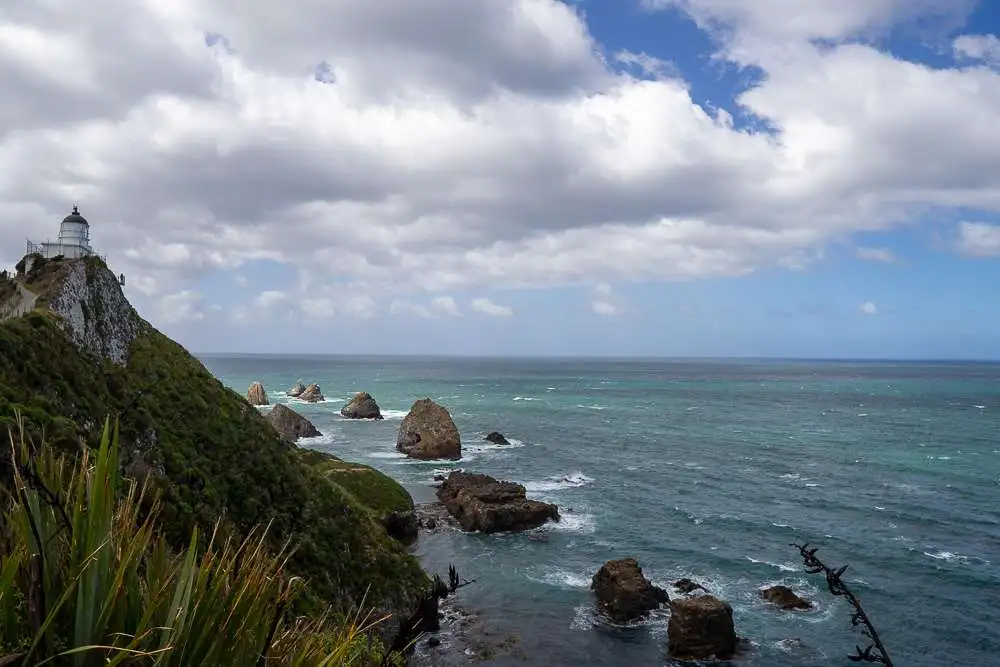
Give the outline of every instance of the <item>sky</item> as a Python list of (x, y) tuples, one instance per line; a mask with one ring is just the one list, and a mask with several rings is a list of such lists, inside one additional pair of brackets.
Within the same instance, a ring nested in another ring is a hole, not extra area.
[(195, 352), (259, 353), (1000, 359), (1000, 13), (1000, 2), (968, 0), (312, 0), (6, 0), (0, 7), (0, 261), (10, 267), (24, 254), (25, 240), (53, 239), (75, 200), (91, 224), (92, 243), (116, 273), (126, 273), (126, 294), (145, 319)]

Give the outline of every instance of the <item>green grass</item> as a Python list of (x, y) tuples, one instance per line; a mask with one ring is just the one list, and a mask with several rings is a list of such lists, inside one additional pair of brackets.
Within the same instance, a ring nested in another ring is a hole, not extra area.
[(251, 529), (244, 539), (223, 539), (215, 532), (205, 541), (195, 529), (184, 547), (173, 552), (158, 529), (160, 504), (149, 485), (120, 476), (120, 437), (105, 424), (98, 447), (73, 456), (44, 443), (36, 446), (22, 429), (11, 440), (8, 460), (13, 481), (0, 496), (2, 563), (0, 567), (0, 665), (143, 665), (169, 667), (195, 665), (226, 667), (373, 665), (383, 656), (380, 646), (364, 634), (377, 619), (359, 614), (339, 619), (328, 610), (306, 620), (289, 613), (305, 582), (289, 574), (290, 549), (269, 550), (266, 530)]
[[(411, 504), (403, 487), (379, 473), (354, 472), (364, 467), (347, 464), (333, 468), (281, 440), (267, 421), (241, 396), (225, 387), (183, 348), (143, 322), (125, 367), (82, 355), (62, 331), (57, 317), (44, 309), (0, 324), (0, 425), (14, 426), (16, 412), (22, 412), (29, 432), (57, 450), (78, 453), (81, 441), (97, 447), (103, 421), (119, 418), (123, 468), (133, 475), (147, 475), (162, 501), (159, 516), (169, 546), (182, 548), (194, 530), (239, 539), (246, 537), (255, 526), (272, 525), (266, 536), (267, 547), (277, 551), (290, 541), (293, 547), (286, 569), (309, 580), (307, 593), (298, 599), (305, 608), (333, 603), (340, 611), (355, 608), (363, 598), (379, 610), (408, 611), (429, 580), (412, 555), (388, 536), (378, 520), (380, 513)], [(103, 264), (88, 265), (88, 270), (102, 270)]]
[(413, 509), (413, 500), (407, 491), (395, 481), (382, 473), (368, 466), (347, 462), (329, 454), (312, 450), (299, 450), (301, 459), (316, 470), (324, 477), (351, 495), (363, 505), (373, 510), (379, 519), (392, 512)]

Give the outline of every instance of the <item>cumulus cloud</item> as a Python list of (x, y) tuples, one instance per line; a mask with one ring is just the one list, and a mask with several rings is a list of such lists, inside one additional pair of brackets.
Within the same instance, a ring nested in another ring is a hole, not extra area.
[(957, 56), (969, 59), (982, 61), (993, 66), (1000, 66), (1000, 38), (992, 34), (985, 35), (961, 35), (953, 41), (953, 51)]
[(449, 296), (438, 296), (431, 299), (431, 308), (435, 311), (452, 316), (461, 316), (462, 314), (461, 310), (454, 298)]
[(595, 286), (591, 291), (591, 310), (596, 314), (606, 316), (612, 316), (621, 314), (622, 308), (618, 297), (611, 286), (605, 283), (602, 283)]
[(389, 309), (390, 314), (397, 315), (411, 315), (423, 318), (429, 318), (433, 317), (431, 311), (425, 306), (419, 304), (415, 304), (403, 299), (394, 299), (391, 303)]
[(962, 222), (959, 226), (959, 232), (957, 242), (958, 251), (971, 256), (982, 257), (989, 257), (1000, 256), (1000, 225), (977, 222)]
[[(742, 276), (764, 267), (807, 268), (828, 242), (909, 222), (916, 213), (938, 205), (1000, 210), (1000, 74), (985, 67), (929, 68), (853, 40), (915, 17), (960, 15), (967, 7), (951, 0), (816, 0), (646, 0), (647, 7), (685, 11), (720, 41), (719, 60), (760, 68), (760, 79), (736, 96), (737, 111), (768, 131), (740, 128), (729, 114), (696, 102), (678, 70), (652, 56), (625, 50), (606, 57), (577, 8), (557, 0), (408, 0), (400, 3), (237, 0), (47, 1), (0, 7), (0, 241), (6, 262), (15, 262), (25, 234), (51, 235), (72, 199), (81, 199), (96, 245), (151, 307), (176, 311), (209, 273), (242, 271), (252, 261), (268, 259), (298, 271), (298, 284), (276, 286), (288, 297), (279, 304), (312, 322), (390, 312), (397, 295), (396, 313), (460, 315), (454, 299), (425, 295), (465, 290)], [(967, 36), (954, 42), (956, 53), (982, 61), (993, 52), (988, 37)], [(991, 247), (977, 227), (961, 228), (960, 247)], [(252, 298), (246, 312), (263, 312)]]
[(202, 295), (193, 291), (186, 290), (166, 295), (158, 299), (155, 315), (156, 320), (167, 326), (195, 322), (204, 318), (205, 313), (202, 307)]
[(879, 311), (876, 305), (871, 301), (866, 301), (861, 303), (858, 308), (860, 313), (871, 316), (877, 315)]
[(486, 298), (474, 298), (471, 303), (473, 309), (484, 314), (497, 317), (509, 317), (513, 315), (513, 310), (509, 307), (497, 304)]
[(895, 255), (890, 250), (882, 248), (866, 247), (858, 247), (856, 250), (856, 255), (859, 259), (876, 262), (892, 264), (898, 261)]

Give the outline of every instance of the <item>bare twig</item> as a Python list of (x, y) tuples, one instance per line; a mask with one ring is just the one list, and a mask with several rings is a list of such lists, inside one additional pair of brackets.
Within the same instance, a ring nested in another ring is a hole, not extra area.
[(870, 645), (863, 649), (856, 645), (856, 653), (847, 656), (850, 661), (857, 662), (879, 663), (891, 667), (893, 664), (873, 625), (858, 599), (841, 578), (848, 566), (845, 565), (835, 570), (827, 566), (815, 555), (819, 548), (808, 549), (809, 543), (801, 545), (795, 544), (790, 545), (799, 549), (808, 574), (824, 573), (829, 591), (835, 596), (845, 597), (854, 609), (851, 619), (852, 626), (862, 626), (860, 632), (871, 640)]

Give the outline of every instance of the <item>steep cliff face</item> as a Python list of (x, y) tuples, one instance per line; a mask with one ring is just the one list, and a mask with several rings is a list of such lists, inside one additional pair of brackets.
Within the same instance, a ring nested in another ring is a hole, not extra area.
[(427, 580), (414, 558), (389, 537), (379, 521), (384, 510), (376, 500), (388, 492), (407, 495), (395, 482), (374, 470), (369, 473), (377, 493), (346, 487), (328, 472), (330, 458), (304, 451), (282, 440), (267, 421), (243, 397), (223, 386), (192, 355), (140, 318), (124, 296), (115, 277), (98, 258), (50, 263), (34, 267), (23, 283), (38, 297), (38, 308), (28, 314), (0, 322), (0, 424), (12, 425), (17, 411), (25, 417), (31, 429), (69, 448), (77, 447), (81, 439), (92, 442), (105, 418), (119, 418), (130, 475), (150, 475), (164, 498), (165, 525), (170, 537), (183, 544), (195, 525), (209, 531), (221, 515), (224, 529), (239, 533), (270, 523), (275, 546), (289, 538), (296, 547), (289, 568), (306, 578), (316, 598), (344, 605), (359, 603), (370, 586), (365, 603), (385, 611), (407, 610)]

